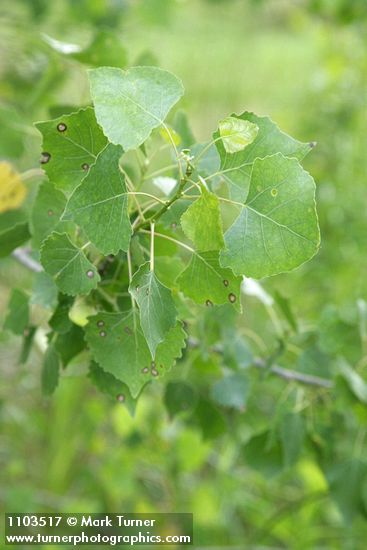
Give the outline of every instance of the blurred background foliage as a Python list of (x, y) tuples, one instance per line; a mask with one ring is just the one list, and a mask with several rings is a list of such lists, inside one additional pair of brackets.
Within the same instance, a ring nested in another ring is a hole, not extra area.
[[(196, 326), (197, 344), (176, 367), (166, 385), (154, 384), (142, 395), (133, 418), (123, 405), (96, 391), (90, 380), (81, 375), (88, 370), (81, 356), (64, 371), (60, 385), (51, 399), (42, 398), (40, 387), (41, 353), (36, 345), (27, 365), (18, 364), (22, 339), (3, 331), (0, 341), (2, 383), (0, 393), (1, 448), (0, 498), (6, 511), (132, 511), (193, 511), (197, 545), (246, 548), (364, 549), (367, 538), (367, 474), (365, 437), (367, 416), (366, 354), (367, 350), (366, 162), (367, 4), (365, 0), (165, 0), (14, 0), (2, 3), (0, 19), (0, 159), (10, 161), (21, 173), (38, 166), (41, 139), (32, 122), (58, 116), (90, 102), (85, 67), (101, 65), (127, 66), (156, 63), (181, 77), (187, 90), (183, 103), (197, 141), (207, 141), (221, 117), (247, 110), (269, 115), (285, 130), (301, 140), (319, 142), (305, 163), (317, 182), (322, 245), (319, 255), (300, 269), (262, 282), (264, 291), (243, 297), (244, 315), (235, 333), (228, 308), (219, 308)], [(31, 275), (11, 259), (1, 260), (1, 310), (4, 314), (12, 286), (31, 291)], [(333, 389), (303, 385), (270, 374), (275, 361), (285, 367), (331, 380)], [(268, 357), (268, 370), (252, 369), (254, 354)], [(31, 204), (39, 181), (28, 180), (26, 204)], [(47, 309), (37, 308), (31, 314), (39, 320), (47, 320)]]

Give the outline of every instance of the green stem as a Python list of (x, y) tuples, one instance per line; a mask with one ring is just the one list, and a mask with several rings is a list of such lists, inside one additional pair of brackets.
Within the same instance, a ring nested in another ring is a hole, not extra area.
[(143, 179), (146, 180), (151, 179), (173, 169), (177, 167), (177, 164), (172, 164), (157, 170), (153, 172), (149, 173), (146, 174)]
[(183, 177), (183, 173), (180, 159), (180, 155), (177, 148), (171, 133), (169, 129), (165, 123), (162, 124), (163, 127), (166, 131), (168, 135), (175, 153), (177, 161), (180, 178), (180, 180), (182, 180), (184, 176)]
[(155, 236), (154, 230), (155, 224), (153, 220), (151, 223), (151, 233), (150, 252), (150, 271), (154, 272), (154, 234)]
[(80, 250), (84, 250), (86, 248), (91, 245), (91, 242), (89, 241), (83, 245), (80, 249)]
[(186, 177), (183, 177), (181, 180), (176, 192), (171, 199), (167, 201), (163, 207), (155, 214), (154, 214), (145, 220), (139, 223), (135, 228), (135, 234), (139, 230), (145, 227), (149, 226), (152, 221), (157, 222), (170, 207), (172, 204), (182, 197), (184, 187), (187, 181)]
[(119, 166), (121, 173), (124, 175), (127, 188), (131, 192), (139, 213), (139, 215), (144, 222), (145, 219), (141, 209), (139, 202), (135, 195), (134, 190), (135, 188), (133, 183), (124, 169), (120, 166)]
[(42, 169), (36, 168), (32, 168), (34, 169), (30, 169), (20, 174), (21, 179), (22, 181), (26, 181), (30, 179), (42, 177), (45, 177), (45, 173)]
[[(128, 268), (129, 284), (131, 283), (132, 279), (132, 265), (130, 247), (129, 250), (127, 252), (127, 260)], [(132, 295), (130, 293), (131, 299), (132, 309), (135, 310), (136, 306), (135, 301)], [(134, 324), (135, 322), (135, 315), (134, 317)]]
[(216, 142), (222, 140), (222, 136), (219, 136), (207, 144), (202, 150), (195, 158), (194, 161), (193, 166), (196, 170), (198, 163), (198, 161)]
[(167, 202), (154, 195), (145, 192), (131, 191), (130, 191), (126, 194), (131, 195), (140, 195), (149, 197), (153, 199), (157, 202), (161, 203), (163, 205), (167, 204), (165, 203)]
[[(155, 232), (154, 231), (154, 235), (157, 237), (163, 238), (172, 242), (186, 249), (192, 253), (196, 254), (198, 255), (194, 249), (182, 242), (167, 235)], [(151, 232), (143, 229), (142, 228), (141, 232), (147, 234), (151, 234)]]

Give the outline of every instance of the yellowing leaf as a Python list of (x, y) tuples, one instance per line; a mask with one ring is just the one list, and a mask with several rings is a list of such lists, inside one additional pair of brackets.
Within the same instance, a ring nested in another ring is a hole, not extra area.
[(27, 190), (21, 179), (19, 174), (15, 171), (10, 163), (6, 162), (0, 162), (0, 213), (14, 209), (21, 205), (26, 195)]
[(171, 144), (172, 140), (177, 147), (181, 142), (181, 139), (180, 135), (171, 127), (165, 126), (160, 129), (160, 134), (164, 141), (165, 141), (170, 144)]
[(255, 124), (247, 120), (233, 117), (227, 117), (227, 118), (219, 122), (219, 132), (222, 139), (222, 142), (226, 152), (232, 154), (243, 150), (248, 145), (254, 141), (260, 128)]

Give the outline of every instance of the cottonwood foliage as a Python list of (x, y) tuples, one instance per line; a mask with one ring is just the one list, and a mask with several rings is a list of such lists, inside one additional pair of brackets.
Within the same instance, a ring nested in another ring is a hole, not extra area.
[[(167, 116), (184, 94), (183, 85), (176, 76), (160, 68), (139, 66), (126, 70), (108, 67), (95, 68), (89, 71), (92, 106), (36, 125), (43, 138), (41, 164), (47, 176), (39, 188), (29, 219), (32, 246), (38, 251), (42, 270), (37, 274), (32, 301), (52, 309), (42, 380), (44, 391), (51, 394), (57, 385), (61, 365), (65, 367), (73, 357), (86, 349), (91, 361), (90, 376), (99, 388), (131, 406), (148, 382), (162, 378), (181, 357), (190, 340), (190, 317), (196, 304), (217, 314), (219, 305), (241, 314), (241, 284), (243, 276), (259, 279), (294, 269), (312, 258), (319, 248), (320, 238), (315, 203), (315, 183), (300, 163), (313, 147), (313, 143), (302, 143), (285, 134), (268, 118), (245, 112), (221, 120), (211, 139), (205, 144), (195, 144), (185, 116), (180, 110), (166, 122)], [(28, 296), (18, 289), (12, 295), (6, 326), (20, 334), (28, 325)], [(21, 220), (15, 227), (20, 237), (14, 241), (16, 247), (30, 237)], [(24, 345), (29, 347), (32, 334), (30, 330)], [(154, 161), (159, 158), (159, 169), (154, 170)], [(242, 386), (234, 381), (232, 389)]]

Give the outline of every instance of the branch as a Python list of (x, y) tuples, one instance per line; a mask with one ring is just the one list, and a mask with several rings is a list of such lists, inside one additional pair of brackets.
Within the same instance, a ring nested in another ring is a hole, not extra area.
[[(327, 389), (331, 389), (334, 385), (333, 381), (313, 375), (304, 374), (291, 369), (284, 368), (278, 365), (274, 365), (269, 368), (265, 361), (260, 358), (255, 358), (252, 364), (255, 368), (263, 369), (289, 381), (295, 381), (303, 384), (326, 388)], [(199, 341), (194, 338), (190, 337), (188, 341), (189, 347), (195, 348), (199, 348)], [(223, 353), (222, 347), (219, 345), (211, 347), (211, 351), (221, 354)]]
[(150, 225), (152, 221), (156, 222), (170, 207), (174, 202), (182, 197), (183, 190), (187, 182), (186, 176), (181, 179), (179, 184), (175, 193), (170, 200), (166, 201), (165, 205), (157, 212), (148, 218), (144, 221), (140, 222), (135, 228), (134, 233), (143, 228)]
[(43, 269), (41, 265), (35, 260), (30, 256), (26, 248), (17, 248), (12, 252), (12, 256), (21, 264), (30, 270), (37, 273), (43, 271)]
[[(269, 372), (289, 381), (295, 381), (303, 384), (330, 389), (334, 386), (333, 381), (316, 376), (302, 373), (289, 369), (284, 368), (278, 365), (274, 365), (269, 368), (264, 360), (257, 358), (253, 361), (253, 366), (260, 369), (269, 370)], [(12, 252), (12, 256), (20, 263), (33, 272), (40, 272), (44, 270), (41, 265), (29, 255), (27, 249), (23, 248), (17, 248)], [(199, 348), (199, 341), (191, 337), (189, 340), (189, 347), (194, 348)], [(212, 351), (222, 354), (222, 350), (220, 346), (213, 346)], [(161, 235), (155, 233), (156, 237)], [(171, 240), (175, 240), (168, 237)]]
[[(275, 374), (287, 380), (292, 381), (296, 381), (304, 384), (327, 388), (327, 389), (331, 389), (334, 385), (332, 381), (327, 379), (322, 378), (317, 376), (304, 374), (293, 370), (284, 368), (277, 365), (273, 365), (269, 370), (272, 374)], [(256, 368), (264, 369), (268, 368), (266, 364), (263, 360), (259, 359), (255, 359), (254, 364)]]

